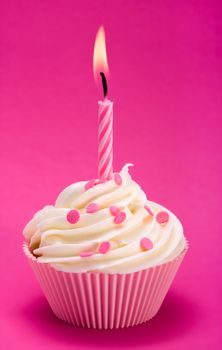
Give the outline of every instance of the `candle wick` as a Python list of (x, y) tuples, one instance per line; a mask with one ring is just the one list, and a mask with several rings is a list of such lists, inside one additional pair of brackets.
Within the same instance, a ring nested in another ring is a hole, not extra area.
[(102, 80), (103, 89), (104, 97), (106, 97), (108, 92), (108, 90), (106, 78), (104, 73), (102, 72), (100, 72), (100, 73)]

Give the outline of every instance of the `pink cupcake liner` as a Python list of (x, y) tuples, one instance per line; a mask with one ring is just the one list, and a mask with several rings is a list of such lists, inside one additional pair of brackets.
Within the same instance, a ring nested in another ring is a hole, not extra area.
[(24, 243), (23, 248), (24, 252), (27, 257), (54, 314), (60, 319), (76, 326), (98, 329), (107, 329), (120, 328), (132, 326), (148, 321), (155, 316), (159, 309), (182, 261), (188, 249), (188, 244), (180, 255), (171, 261), (166, 263), (133, 273), (123, 274), (113, 274), (96, 272), (76, 273), (65, 272), (57, 270), (47, 263), (40, 263), (31, 253), (26, 243)]

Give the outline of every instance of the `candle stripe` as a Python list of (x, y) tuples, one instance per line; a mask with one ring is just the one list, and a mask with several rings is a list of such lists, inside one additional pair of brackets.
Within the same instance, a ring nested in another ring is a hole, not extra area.
[(101, 123), (107, 115), (108, 111), (112, 111), (112, 105), (106, 103), (106, 104), (100, 106), (99, 109), (99, 127)]
[(105, 105), (101, 107), (100, 106), (99, 115), (99, 121), (101, 122), (104, 118), (106, 116), (108, 109), (109, 111), (110, 106), (109, 105)]
[(108, 149), (107, 150), (107, 154), (106, 152), (107, 156), (105, 158), (104, 156), (100, 163), (99, 167), (100, 171), (103, 167), (106, 161), (106, 159), (111, 157), (112, 152), (112, 148), (110, 145)]
[(105, 164), (103, 166), (100, 170), (100, 173), (103, 174), (104, 178), (107, 178), (108, 175), (110, 180), (111, 176), (110, 171), (109, 167), (110, 168), (111, 161), (111, 157), (109, 156), (110, 157), (106, 158)]
[(106, 126), (104, 128), (99, 135), (99, 149), (102, 149), (105, 143), (104, 141), (106, 141), (110, 134), (111, 132), (112, 134), (112, 123), (110, 122), (108, 122)]
[(100, 114), (101, 113), (99, 118), (101, 122), (106, 116), (106, 114), (110, 106), (106, 105), (108, 106), (103, 106), (105, 107), (101, 108)]
[(103, 148), (108, 138), (110, 138), (112, 133), (112, 124), (110, 121), (105, 128), (106, 129), (104, 134), (103, 137), (100, 137), (101, 133), (99, 136), (99, 151), (100, 153)]
[(109, 109), (106, 116), (99, 125), (98, 132), (99, 130), (99, 139), (101, 142), (101, 134), (102, 134), (104, 129), (106, 130), (111, 123), (111, 127), (112, 125), (112, 109)]
[(103, 129), (105, 125), (110, 118), (112, 113), (112, 106), (111, 106), (107, 109), (105, 117), (100, 120), (99, 121), (99, 131)]
[[(112, 166), (111, 162), (112, 158), (112, 147), (109, 146), (106, 151), (103, 157), (104, 158), (101, 158), (99, 169), (99, 172), (102, 179), (106, 179), (107, 175), (110, 179), (111, 178)], [(108, 167), (108, 171), (105, 172), (105, 167)]]
[(105, 108), (109, 107), (109, 103), (108, 103), (104, 101), (99, 101), (99, 113), (100, 113), (99, 117), (100, 117), (102, 112)]
[(103, 153), (105, 146), (107, 149), (109, 142), (110, 144), (110, 140), (112, 137), (112, 125), (111, 122), (108, 126), (107, 130), (103, 138), (101, 138), (99, 145), (99, 153), (101, 158), (104, 154)]
[(103, 128), (103, 130), (101, 127), (101, 131), (99, 128), (99, 142), (104, 138), (107, 131), (108, 130), (111, 128), (112, 128), (112, 124), (110, 120)]
[(112, 166), (113, 162), (113, 157), (111, 156), (109, 160), (109, 162), (105, 171), (104, 172), (104, 177), (107, 179), (112, 179), (113, 174), (113, 170)]
[[(103, 166), (106, 160), (106, 159), (107, 158), (103, 157), (102, 156), (101, 161), (99, 165), (99, 169), (101, 169)], [(106, 154), (110, 154), (112, 150), (112, 146), (110, 143), (107, 148), (107, 150), (104, 150), (108, 153)]]
[(105, 143), (99, 152), (100, 152), (100, 154), (101, 160), (107, 152), (108, 155), (109, 154), (111, 150), (110, 148), (112, 148), (112, 145), (110, 143), (110, 139), (112, 135), (112, 131), (111, 129), (109, 136), (108, 135), (107, 140), (103, 140), (105, 141)]

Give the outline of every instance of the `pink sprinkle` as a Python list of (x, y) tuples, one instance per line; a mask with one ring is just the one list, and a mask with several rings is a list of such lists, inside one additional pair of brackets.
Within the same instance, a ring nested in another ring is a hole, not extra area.
[(121, 185), (122, 183), (122, 178), (120, 174), (116, 173), (115, 175), (114, 173), (114, 181), (115, 181), (117, 185)]
[(165, 211), (161, 211), (157, 214), (156, 219), (156, 220), (159, 224), (163, 224), (168, 222), (169, 218), (169, 214)]
[(99, 247), (99, 253), (103, 254), (107, 253), (110, 248), (111, 244), (110, 246), (110, 242), (106, 241), (105, 241), (101, 243)]
[(126, 218), (126, 213), (124, 212), (121, 212), (117, 213), (117, 214), (114, 219), (115, 224), (121, 224)]
[(153, 244), (151, 240), (149, 238), (145, 237), (141, 239), (140, 243), (140, 247), (145, 250), (149, 250), (153, 248)]
[(144, 207), (151, 216), (154, 216), (154, 214), (151, 208), (147, 205), (144, 206)]
[(96, 203), (90, 203), (86, 208), (87, 213), (94, 213), (98, 211), (99, 209), (99, 205)]
[(89, 181), (85, 184), (85, 190), (87, 190), (95, 186), (95, 179), (93, 179)]
[(78, 211), (76, 210), (70, 210), (67, 215), (66, 217), (68, 222), (72, 224), (74, 224), (78, 222), (80, 218), (80, 215)]
[(94, 253), (93, 251), (84, 251), (80, 253), (80, 257), (85, 258), (85, 257), (89, 257), (95, 254)]
[(111, 215), (116, 216), (119, 212), (120, 214), (120, 209), (116, 206), (110, 206), (109, 208)]

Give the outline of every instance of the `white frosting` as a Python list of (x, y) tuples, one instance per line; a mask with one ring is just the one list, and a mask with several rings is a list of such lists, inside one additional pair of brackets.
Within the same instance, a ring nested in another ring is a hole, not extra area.
[[(26, 226), (23, 233), (29, 243), (30, 249), (40, 262), (52, 264), (56, 269), (75, 272), (98, 271), (113, 273), (129, 273), (166, 262), (178, 256), (184, 249), (186, 244), (181, 223), (170, 211), (155, 203), (147, 200), (146, 196), (137, 183), (133, 181), (128, 172), (128, 164), (120, 172), (123, 181), (121, 187), (113, 180), (99, 184), (87, 190), (83, 187), (87, 182), (80, 182), (70, 185), (61, 192), (56, 201), (55, 206), (47, 206), (35, 214), (33, 218)], [(110, 213), (109, 207), (113, 205), (120, 207), (126, 214), (126, 220), (118, 225), (114, 223), (114, 218)], [(72, 224), (67, 221), (66, 217), (70, 209), (77, 209), (80, 214), (80, 219), (76, 224)], [(169, 213), (169, 221), (161, 226), (156, 220), (156, 214), (163, 210)], [(153, 248), (149, 250), (143, 250), (140, 246), (140, 239), (147, 236), (153, 243)], [(110, 241), (111, 249), (105, 254), (100, 254), (98, 250), (99, 244), (104, 241)], [(99, 211), (92, 214), (86, 212), (87, 205), (93, 202), (99, 204)], [(80, 253), (85, 251), (94, 251), (93, 256), (81, 258)], [(154, 216), (150, 215), (144, 207), (146, 204), (154, 211)]]

